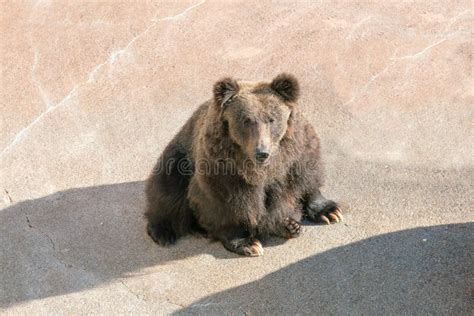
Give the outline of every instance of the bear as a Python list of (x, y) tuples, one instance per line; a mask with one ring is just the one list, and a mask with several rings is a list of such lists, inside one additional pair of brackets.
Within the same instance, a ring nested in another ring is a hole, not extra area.
[(221, 242), (227, 250), (246, 256), (263, 256), (262, 241), (271, 235), (288, 239), (300, 236), (302, 219), (329, 224), (342, 221), (342, 213), (337, 203), (324, 197), (319, 190), (323, 184), (323, 168), (320, 155), (320, 141), (313, 127), (299, 109), (298, 100), (300, 93), (299, 83), (293, 75), (282, 72), (271, 81), (253, 82), (226, 77), (216, 82), (213, 88), (213, 98), (200, 105), (183, 127), (165, 148), (146, 183), (147, 208), (145, 214), (147, 221), (147, 233), (158, 245), (167, 246), (173, 244), (181, 237), (188, 234), (201, 234)]

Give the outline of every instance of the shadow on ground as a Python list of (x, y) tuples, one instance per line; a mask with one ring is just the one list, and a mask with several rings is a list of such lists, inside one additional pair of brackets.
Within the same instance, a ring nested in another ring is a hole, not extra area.
[[(466, 223), (419, 228), (399, 231), (374, 237), (351, 244), (341, 246), (305, 259), (268, 275), (259, 280), (205, 298), (178, 313), (239, 313), (243, 312), (259, 314), (325, 313), (338, 314), (397, 313), (439, 313), (460, 314), (466, 312), (471, 301), (469, 292), (472, 285), (474, 223)], [(166, 249), (157, 247), (145, 233), (143, 181), (67, 190), (43, 198), (16, 203), (0, 211), (0, 307), (6, 307), (23, 302), (87, 290), (129, 275), (142, 269), (202, 254), (209, 254), (217, 258), (237, 258), (219, 244), (191, 237), (180, 240), (178, 246)], [(425, 191), (420, 191), (412, 197), (403, 190), (398, 194), (381, 189), (380, 196), (374, 188), (373, 199), (384, 199), (390, 212), (401, 211), (394, 206), (402, 196), (414, 201)], [(358, 216), (362, 223), (368, 214), (361, 212)], [(440, 208), (445, 204), (436, 201)], [(448, 182), (442, 188), (452, 185)]]
[(434, 314), (467, 314), (472, 308), (473, 265), (474, 223), (466, 223), (426, 227), (400, 231), (373, 237), (310, 257), (268, 275), (259, 280), (209, 296), (176, 313), (177, 314), (260, 314), (275, 315), (312, 314), (316, 311), (320, 314), (346, 315), (361, 314), (421, 315)]
[(178, 260), (204, 253), (209, 253), (218, 258), (231, 258), (236, 256), (227, 252), (221, 246), (206, 239), (189, 237), (182, 239), (177, 247), (161, 248), (152, 242), (145, 232), (145, 222), (143, 215), (145, 197), (144, 196), (144, 182), (125, 183), (67, 190), (43, 198), (21, 202), (0, 211), (0, 284), (0, 307), (5, 307), (25, 301), (76, 292), (103, 284), (142, 268), (158, 265), (174, 260)]

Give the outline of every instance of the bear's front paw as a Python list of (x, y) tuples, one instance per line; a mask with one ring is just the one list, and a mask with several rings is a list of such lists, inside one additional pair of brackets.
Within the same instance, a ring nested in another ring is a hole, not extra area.
[(302, 232), (302, 228), (300, 224), (295, 220), (291, 218), (287, 218), (284, 220), (285, 236), (285, 237), (289, 239), (298, 237), (301, 233)]
[(336, 223), (343, 221), (342, 213), (338, 206), (334, 201), (328, 200), (322, 201), (315, 201), (309, 204), (306, 210), (306, 216), (311, 220), (317, 223), (323, 223), (327, 224)]

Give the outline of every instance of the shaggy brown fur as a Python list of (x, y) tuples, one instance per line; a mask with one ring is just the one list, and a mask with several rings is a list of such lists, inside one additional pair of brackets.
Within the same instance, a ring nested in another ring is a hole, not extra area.
[(301, 231), (299, 223), (303, 215), (316, 222), (337, 222), (343, 218), (335, 202), (325, 199), (318, 190), (322, 184), (322, 171), (319, 140), (313, 128), (298, 110), (297, 101), (299, 94), (298, 82), (292, 75), (280, 74), (270, 83), (262, 82), (254, 83), (225, 78), (214, 85), (214, 98), (202, 104), (165, 149), (147, 182), (146, 190), (148, 201), (146, 216), (148, 220), (148, 232), (152, 239), (162, 245), (172, 244), (181, 236), (194, 232), (200, 232), (221, 241), (228, 250), (245, 255), (256, 256), (264, 253), (259, 239), (272, 235), (288, 238), (297, 237)]

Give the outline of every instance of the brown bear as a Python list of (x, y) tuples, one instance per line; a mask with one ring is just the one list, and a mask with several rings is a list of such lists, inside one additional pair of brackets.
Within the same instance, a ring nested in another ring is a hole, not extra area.
[(147, 231), (153, 240), (161, 245), (174, 244), (179, 237), (189, 233), (199, 232), (222, 242), (225, 248), (236, 253), (249, 256), (258, 256), (264, 254), (260, 240), (268, 236), (279, 236), (285, 238), (297, 237), (301, 231), (300, 222), (303, 216), (315, 222), (329, 223), (342, 221), (342, 215), (336, 203), (323, 197), (320, 191), (323, 181), (319, 140), (313, 128), (298, 108), (299, 85), (294, 76), (287, 74), (280, 74), (270, 82), (250, 82), (224, 78), (214, 85), (213, 98), (201, 105), (165, 149), (147, 182), (146, 191), (148, 204), (145, 216), (148, 220)]

